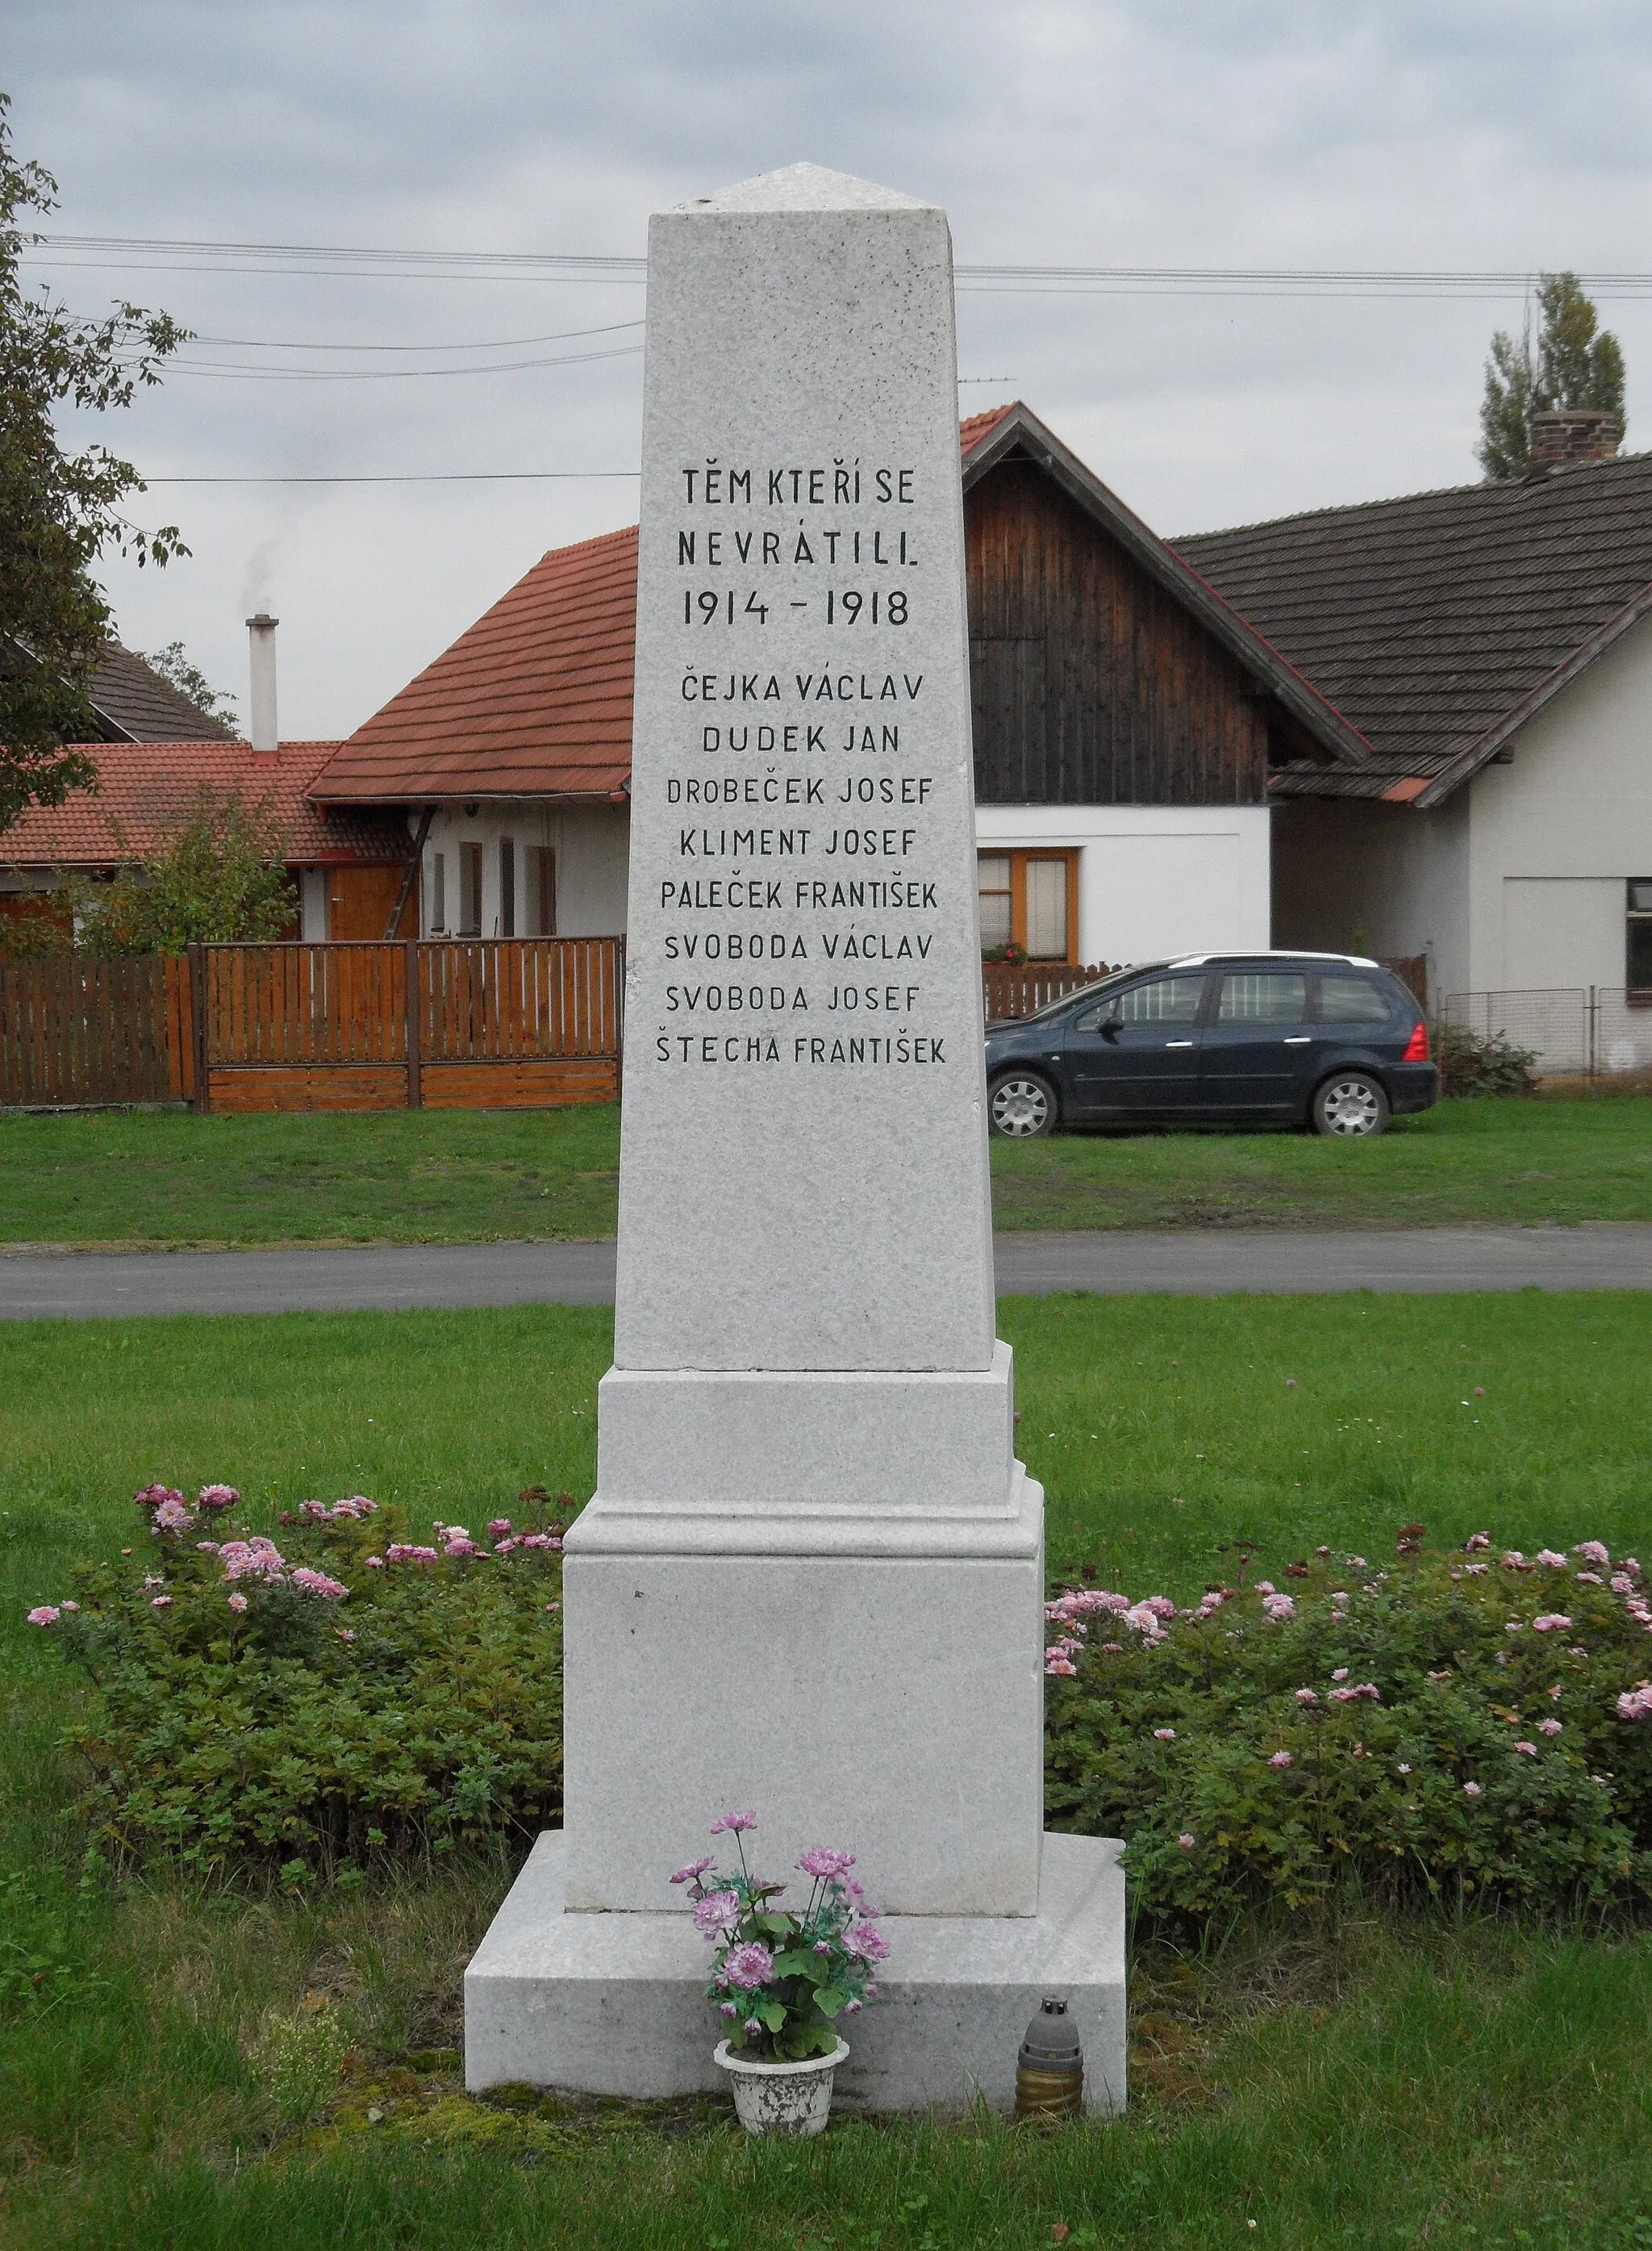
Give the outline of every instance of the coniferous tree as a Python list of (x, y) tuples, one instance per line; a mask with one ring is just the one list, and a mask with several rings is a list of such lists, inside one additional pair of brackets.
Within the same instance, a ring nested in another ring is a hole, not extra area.
[(1478, 458), (1489, 481), (1516, 481), (1531, 469), (1530, 416), (1539, 405), (1607, 410), (1613, 415), (1620, 445), (1624, 431), (1625, 369), (1621, 349), (1614, 336), (1599, 329), (1598, 312), (1573, 273), (1540, 274), (1536, 295), (1543, 322), (1534, 348), (1529, 317), (1518, 341), (1503, 329), (1494, 333), (1486, 365)]

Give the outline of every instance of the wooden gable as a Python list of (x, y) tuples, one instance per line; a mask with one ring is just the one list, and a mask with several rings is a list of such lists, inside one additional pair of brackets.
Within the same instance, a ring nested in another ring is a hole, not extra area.
[(977, 801), (985, 804), (1199, 805), (1259, 804), (1266, 801), (1271, 696), (1199, 620), (1036, 461), (1014, 454), (993, 466), (966, 492), (965, 509)]

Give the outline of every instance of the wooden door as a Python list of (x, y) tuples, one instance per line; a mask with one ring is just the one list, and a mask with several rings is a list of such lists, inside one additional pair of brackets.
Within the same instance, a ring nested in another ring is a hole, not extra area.
[[(384, 941), (405, 868), (401, 862), (333, 868), (328, 871), (328, 938), (334, 941)], [(417, 881), (403, 913), (397, 937), (417, 936)]]

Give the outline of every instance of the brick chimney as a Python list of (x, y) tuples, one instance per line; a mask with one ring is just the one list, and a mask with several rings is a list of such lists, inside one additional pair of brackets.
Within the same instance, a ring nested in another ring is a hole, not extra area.
[(250, 638), (249, 739), (254, 752), (273, 753), (278, 750), (276, 684), (275, 629), (280, 620), (265, 612), (245, 619)]
[(1538, 477), (1584, 464), (1613, 460), (1617, 456), (1621, 438), (1617, 418), (1608, 410), (1593, 408), (1563, 409), (1543, 406), (1530, 415), (1531, 475)]

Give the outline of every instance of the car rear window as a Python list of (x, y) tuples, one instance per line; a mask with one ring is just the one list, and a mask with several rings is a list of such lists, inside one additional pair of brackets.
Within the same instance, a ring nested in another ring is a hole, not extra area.
[(1256, 1024), (1301, 1023), (1306, 1018), (1307, 980), (1303, 973), (1269, 971), (1225, 973), (1215, 1019), (1219, 1024)]
[(1356, 974), (1324, 974), (1320, 980), (1320, 1022), (1351, 1024), (1386, 1024), (1396, 1012), (1393, 996), (1373, 979)]

